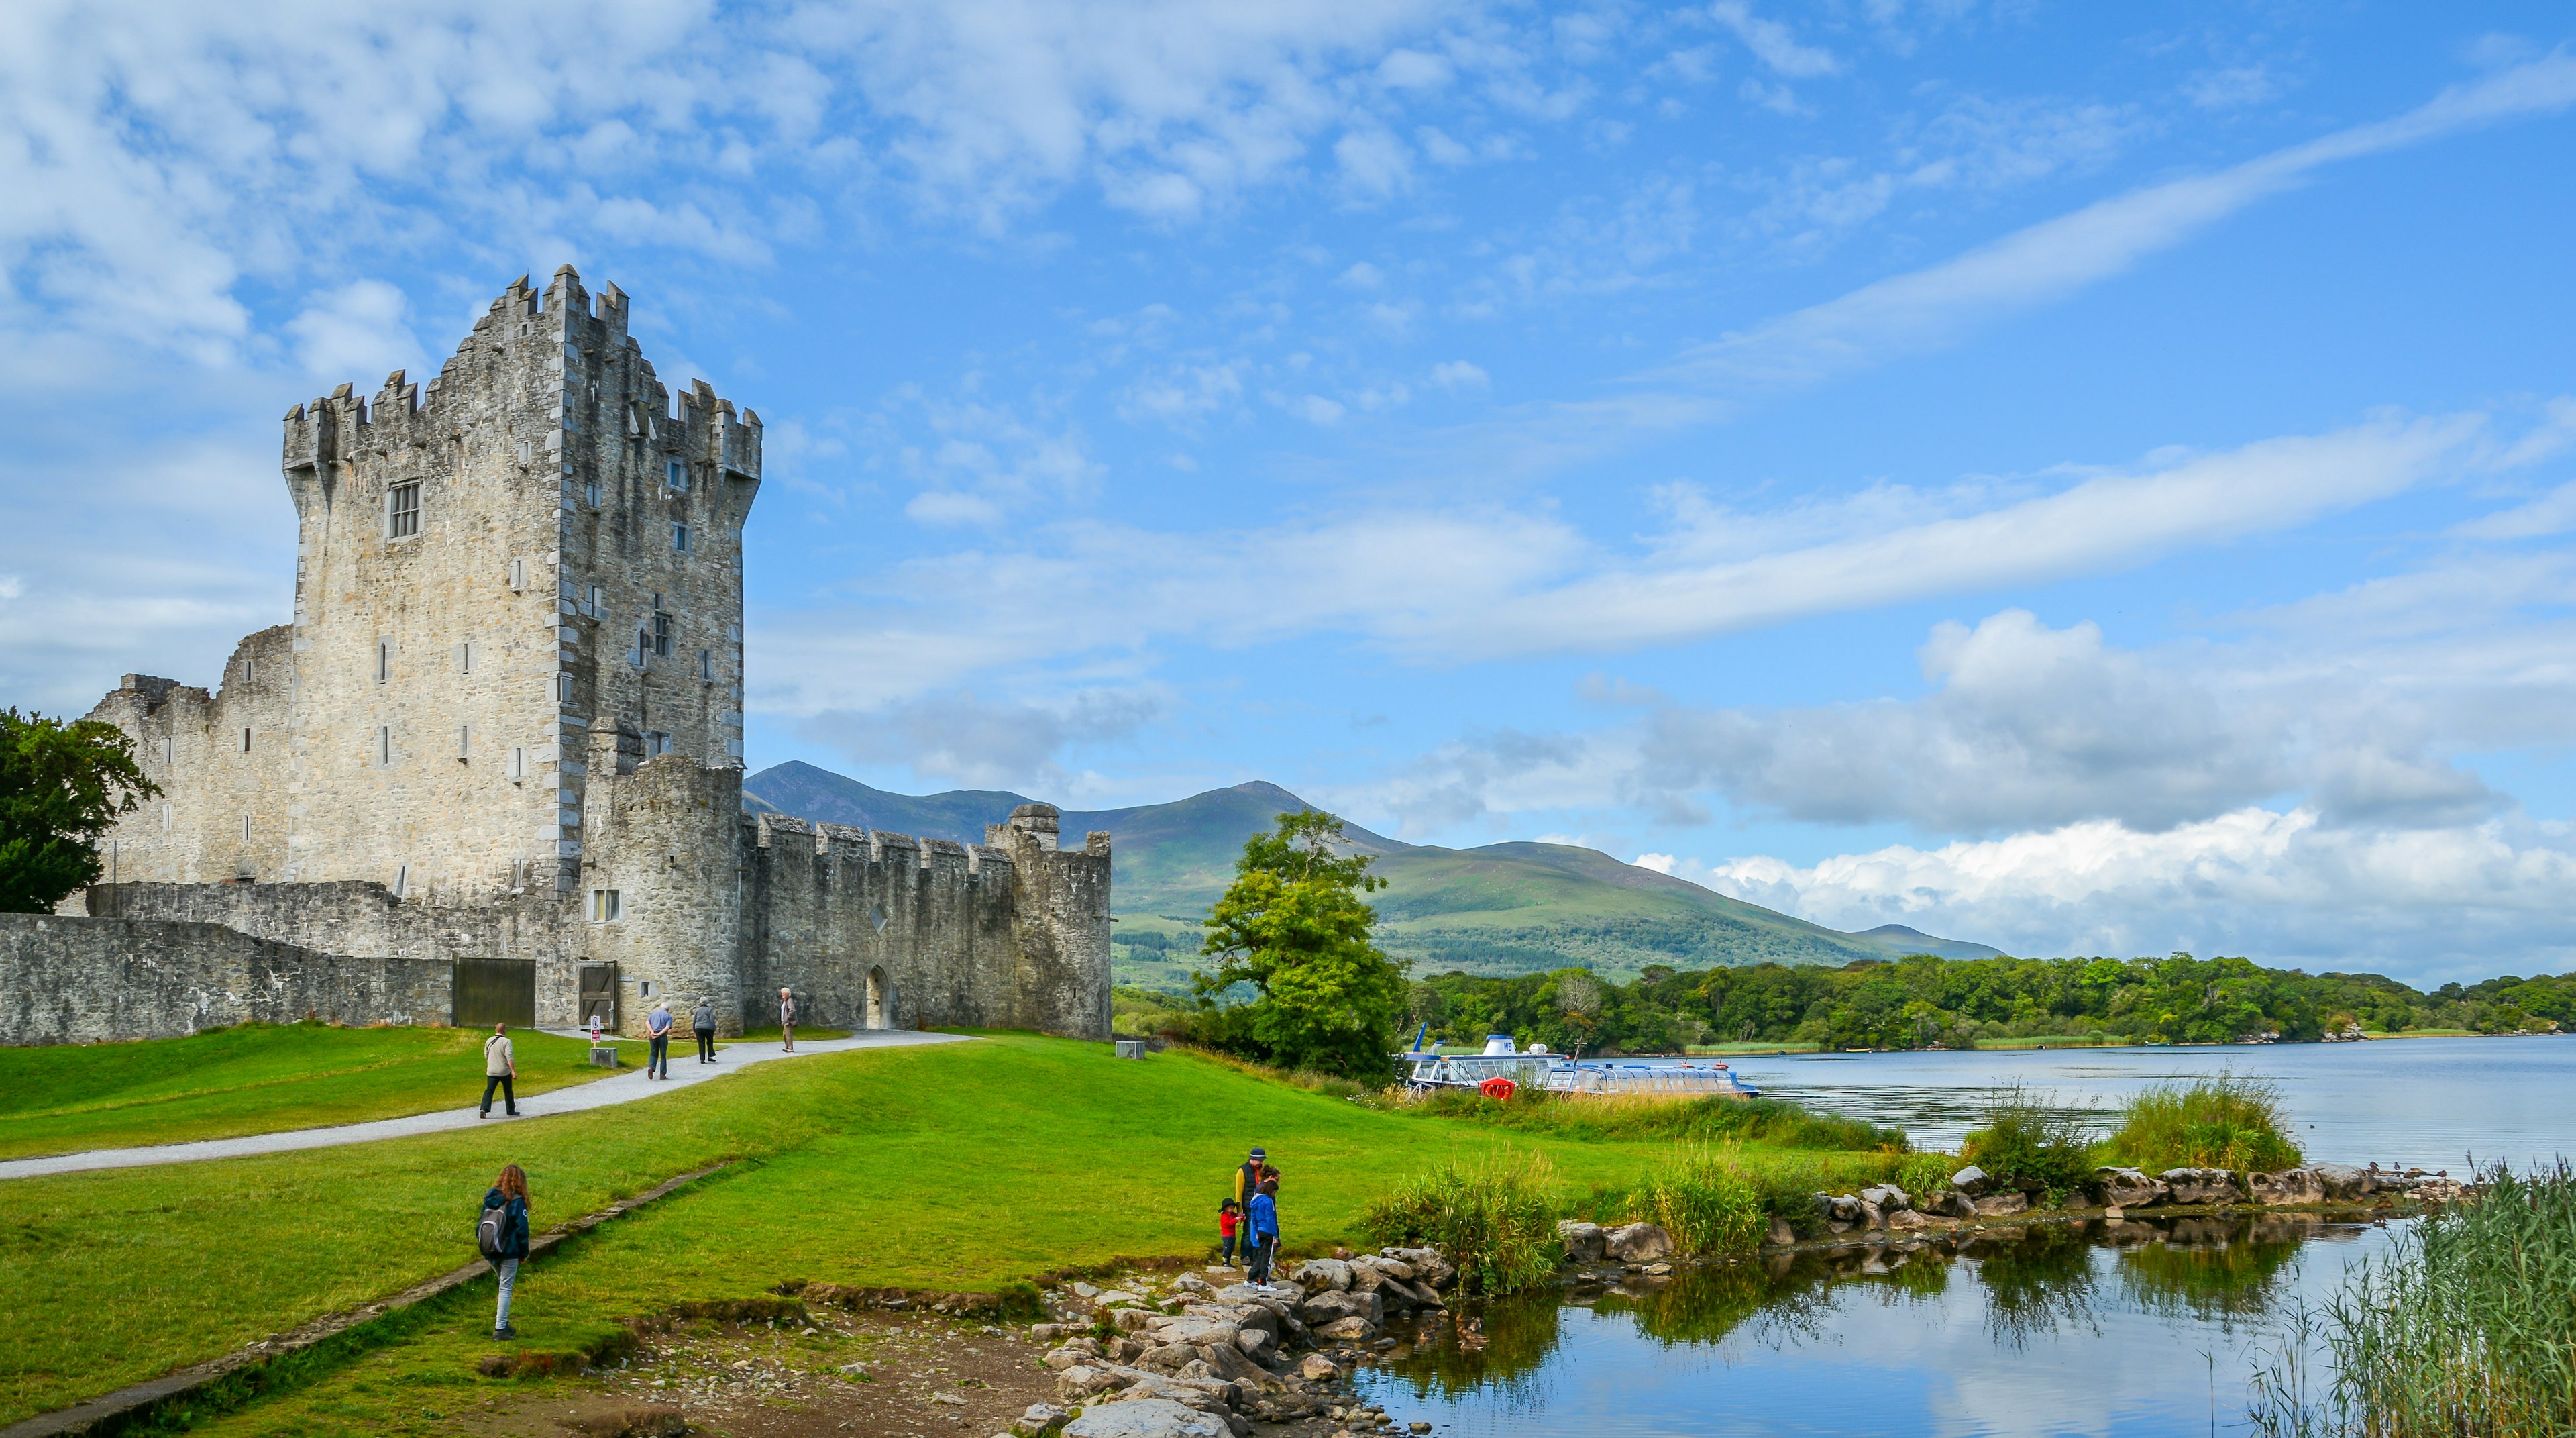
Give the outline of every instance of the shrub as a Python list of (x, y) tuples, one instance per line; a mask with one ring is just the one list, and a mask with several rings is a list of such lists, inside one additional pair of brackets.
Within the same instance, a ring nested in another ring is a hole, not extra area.
[(1995, 1183), (2027, 1192), (2044, 1192), (2055, 1202), (2090, 1177), (2092, 1164), (2087, 1137), (2087, 1120), (2083, 1111), (2042, 1100), (2020, 1085), (1999, 1092), (1987, 1108), (1986, 1126), (1965, 1136), (1962, 1158), (1982, 1168)]
[[(2562, 1157), (2554, 1168), (2520, 1179), (2498, 1166), (2481, 1175), (2490, 1186), (2481, 1198), (2438, 1211), (2399, 1236), (2391, 1253), (2352, 1265), (2342, 1288), (2322, 1312), (2302, 1312), (2269, 1366), (2254, 1377), (2253, 1427), (2261, 1433), (2408, 1438), (2473, 1434), (2503, 1438), (2566, 1433), (2576, 1408), (2576, 1303), (2576, 1176)], [(2321, 1391), (2310, 1391), (2306, 1338), (2321, 1334), (2330, 1360)]]
[(1815, 1113), (1783, 1100), (1649, 1095), (1565, 1095), (1525, 1091), (1504, 1103), (1466, 1092), (1442, 1090), (1417, 1098), (1387, 1100), (1414, 1112), (1536, 1132), (1583, 1142), (1661, 1138), (1710, 1143), (1734, 1141), (1782, 1147), (1857, 1152), (1904, 1149), (1904, 1131), (1841, 1116)]
[(1898, 1161), (1892, 1182), (1912, 1197), (1949, 1188), (1951, 1178), (1962, 1165), (1961, 1160), (1951, 1155), (1935, 1153), (1907, 1154)]
[(1767, 1225), (1762, 1187), (1733, 1160), (1703, 1147), (1697, 1150), (1676, 1150), (1673, 1161), (1648, 1172), (1632, 1192), (1636, 1218), (1661, 1225), (1671, 1237), (1676, 1251), (1689, 1257), (1751, 1252), (1760, 1245)]
[(1427, 1244), (1442, 1249), (1458, 1265), (1462, 1292), (1490, 1295), (1515, 1292), (1546, 1281), (1562, 1256), (1555, 1226), (1558, 1207), (1552, 1163), (1544, 1155), (1503, 1148), (1474, 1159), (1449, 1161), (1409, 1178), (1366, 1206), (1360, 1225), (1379, 1244)]
[(2277, 1091), (2267, 1082), (2222, 1074), (2181, 1083), (2163, 1083), (2149, 1087), (2127, 1106), (2121, 1126), (2100, 1149), (2103, 1160), (2155, 1171), (2176, 1167), (2216, 1167), (2239, 1171), (2271, 1171), (2297, 1166), (2303, 1155), (2283, 1133), (2286, 1124)]

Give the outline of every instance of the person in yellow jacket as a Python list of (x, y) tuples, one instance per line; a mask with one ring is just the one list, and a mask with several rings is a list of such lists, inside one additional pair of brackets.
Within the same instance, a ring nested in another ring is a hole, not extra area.
[(1257, 1194), (1263, 1170), (1266, 1166), (1266, 1150), (1256, 1145), (1250, 1150), (1247, 1160), (1235, 1171), (1233, 1197), (1240, 1212), (1249, 1212), (1251, 1199)]

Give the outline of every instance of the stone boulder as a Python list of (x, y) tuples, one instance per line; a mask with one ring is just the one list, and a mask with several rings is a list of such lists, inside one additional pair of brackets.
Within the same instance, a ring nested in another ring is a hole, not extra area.
[(2105, 1166), (2095, 1170), (2093, 1185), (2104, 1205), (2123, 1209), (2150, 1206), (2165, 1200), (2170, 1194), (2170, 1186), (2134, 1167)]
[(1336, 1259), (1309, 1259), (1288, 1276), (1310, 1292), (1326, 1289), (1341, 1291), (1349, 1289), (1352, 1285), (1354, 1275), (1349, 1263)]
[(1819, 1193), (1817, 1197), (1821, 1214), (1830, 1222), (1857, 1223), (1863, 1219), (1861, 1200), (1851, 1195), (1831, 1195)]
[(2017, 1191), (2010, 1191), (1998, 1194), (1990, 1194), (1975, 1200), (1973, 1206), (1975, 1214), (1980, 1217), (1997, 1217), (2014, 1215), (2026, 1211), (2029, 1206), (2027, 1196)]
[(1261, 1330), (1247, 1328), (1238, 1332), (1235, 1343), (1245, 1356), (1257, 1362), (1265, 1362), (1277, 1353), (1277, 1341), (1275, 1335)]
[(1412, 1278), (1418, 1285), (1427, 1286), (1436, 1291), (1448, 1289), (1457, 1281), (1457, 1271), (1454, 1265), (1435, 1248), (1393, 1248), (1386, 1251), (1388, 1255), (1402, 1260), (1413, 1268)]
[(1935, 1216), (1963, 1219), (1974, 1216), (1973, 1203), (1967, 1195), (1957, 1190), (1938, 1190), (1923, 1195), (1916, 1206), (1919, 1212)]
[(1783, 1247), (1794, 1244), (1798, 1239), (1794, 1229), (1786, 1220), (1775, 1215), (1769, 1219), (1766, 1241), (1770, 1246)]
[(1335, 1341), (1364, 1341), (1374, 1337), (1379, 1329), (1375, 1323), (1355, 1314), (1318, 1325), (1313, 1330), (1318, 1337)]
[(2268, 1174), (2258, 1173), (2250, 1176), (2253, 1201), (2269, 1206), (2301, 1205), (2325, 1201), (2325, 1188), (2318, 1175), (2311, 1169), (2296, 1168)]
[(1337, 1292), (1328, 1290), (1310, 1298), (1296, 1310), (1303, 1321), (1319, 1329), (1347, 1317), (1357, 1317), (1372, 1325), (1382, 1323), (1384, 1316), (1383, 1304), (1378, 1294), (1370, 1292)]
[(1342, 1369), (1329, 1358), (1319, 1353), (1309, 1353), (1300, 1361), (1297, 1371), (1299, 1377), (1310, 1382), (1336, 1382), (1342, 1375)]
[(2378, 1190), (2377, 1175), (2369, 1170), (2345, 1164), (2318, 1163), (2307, 1166), (2317, 1177), (2329, 1201), (2348, 1201), (2372, 1194)]
[(1857, 1196), (1865, 1205), (1872, 1205), (1884, 1212), (1891, 1212), (1913, 1207), (1913, 1200), (1905, 1191), (1891, 1184), (1881, 1184), (1862, 1189)]
[(1949, 1180), (1950, 1188), (1972, 1199), (1983, 1195), (1991, 1185), (1990, 1177), (1980, 1167), (1969, 1165), (1955, 1172)]
[(1170, 1399), (1155, 1397), (1116, 1402), (1091, 1407), (1062, 1427), (1063, 1438), (1232, 1438), (1232, 1426), (1219, 1416), (1200, 1411)]
[(1600, 1263), (1605, 1253), (1607, 1233), (1601, 1226), (1588, 1222), (1564, 1220), (1557, 1223), (1557, 1232), (1567, 1260), (1582, 1264)]
[(1049, 1438), (1064, 1426), (1071, 1416), (1066, 1410), (1050, 1404), (1038, 1403), (1029, 1406), (1022, 1415), (1011, 1423), (1009, 1431), (1016, 1438)]
[(1608, 1257), (1623, 1263), (1645, 1264), (1669, 1257), (1673, 1250), (1672, 1240), (1664, 1228), (1650, 1223), (1632, 1223), (1611, 1230), (1606, 1234), (1605, 1249)]
[(1859, 1222), (1864, 1228), (1878, 1229), (1886, 1227), (1886, 1214), (1878, 1205), (1864, 1199), (1859, 1202)]
[(2157, 1177), (2169, 1187), (2171, 1202), (2178, 1204), (2216, 1204), (2237, 1202), (2241, 1196), (2235, 1176), (2225, 1169), (2205, 1167), (2167, 1169)]

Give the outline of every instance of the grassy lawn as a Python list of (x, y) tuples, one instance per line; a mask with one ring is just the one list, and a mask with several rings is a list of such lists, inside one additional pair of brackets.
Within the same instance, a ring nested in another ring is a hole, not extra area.
[[(467, 1105), (481, 1098), (483, 1031), (425, 1027), (343, 1028), (302, 1022), (294, 1025), (243, 1025), (182, 1038), (131, 1043), (0, 1049), (0, 1159), (101, 1148), (180, 1142), (373, 1120)], [(586, 1082), (610, 1072), (589, 1066), (587, 1042), (517, 1030), (518, 1091), (525, 1094)]]
[[(1574, 1141), (1366, 1108), (1172, 1051), (1142, 1063), (1114, 1060), (1104, 1046), (1002, 1034), (982, 1043), (858, 1051), (764, 1065), (722, 1082), (590, 1113), (344, 1149), (16, 1182), (0, 1187), (0, 1284), (25, 1297), (0, 1313), (0, 1423), (79, 1400), (374, 1298), (471, 1258), (470, 1220), (493, 1171), (514, 1160), (529, 1170), (540, 1227), (724, 1156), (752, 1160), (614, 1226), (526, 1275), (516, 1319), (528, 1347), (563, 1352), (673, 1300), (754, 1296), (784, 1278), (980, 1289), (1064, 1266), (1209, 1250), (1215, 1202), (1246, 1146), (1265, 1143), (1283, 1173), (1283, 1219), (1292, 1246), (1347, 1235), (1362, 1205), (1402, 1175), (1440, 1158), (1506, 1143), (1550, 1153), (1565, 1184), (1628, 1183), (1671, 1151), (1666, 1144)], [(240, 1432), (439, 1431), (490, 1390), (467, 1369), (489, 1346), (488, 1283), (427, 1315), (402, 1342), (308, 1389), (267, 1402), (219, 1425)], [(1887, 1159), (1850, 1154), (1832, 1158), (1877, 1173)]]

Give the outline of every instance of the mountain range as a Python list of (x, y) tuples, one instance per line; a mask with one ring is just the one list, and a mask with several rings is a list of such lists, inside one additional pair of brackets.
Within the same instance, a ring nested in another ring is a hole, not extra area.
[[(1347, 824), (1351, 847), (1379, 856), (1371, 871), (1389, 882), (1371, 898), (1380, 915), (1379, 944), (1423, 973), (1457, 970), (1498, 976), (1581, 965), (1624, 981), (1649, 965), (1698, 968), (1762, 962), (1835, 965), (1925, 952), (1958, 959), (1995, 956), (1991, 946), (1933, 937), (1895, 923), (1855, 934), (1832, 930), (1579, 846), (1514, 841), (1464, 849), (1408, 844)], [(1246, 837), (1271, 827), (1277, 815), (1315, 807), (1280, 786), (1254, 781), (1162, 804), (1062, 814), (1063, 833), (1074, 842), (1091, 829), (1112, 833), (1116, 971), (1120, 982), (1173, 990), (1184, 984), (1198, 946), (1200, 918), (1226, 887)], [(1003, 791), (954, 791), (921, 797), (889, 793), (809, 764), (791, 761), (750, 776), (743, 785), (747, 809), (973, 844), (1028, 797)]]

